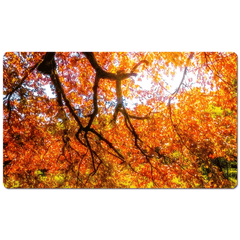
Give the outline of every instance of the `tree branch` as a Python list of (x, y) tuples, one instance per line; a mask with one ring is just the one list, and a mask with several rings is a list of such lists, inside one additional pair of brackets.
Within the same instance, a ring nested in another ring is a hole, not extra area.
[(10, 101), (13, 93), (19, 89), (22, 85), (23, 83), (26, 79), (35, 69), (36, 68), (37, 68), (42, 61), (42, 59), (41, 59), (33, 66), (32, 66), (22, 79), (18, 85), (14, 88), (12, 90), (10, 93), (8, 93), (6, 97), (7, 97), (7, 108), (9, 111), (8, 122), (8, 124), (11, 117), (11, 106)]
[(137, 74), (132, 72), (128, 73), (124, 73), (118, 74), (110, 73), (103, 70), (98, 64), (93, 53), (91, 52), (83, 52), (83, 53), (87, 58), (92, 66), (95, 70), (99, 77), (99, 78), (103, 78), (111, 80), (122, 80), (128, 78), (132, 76), (137, 76)]

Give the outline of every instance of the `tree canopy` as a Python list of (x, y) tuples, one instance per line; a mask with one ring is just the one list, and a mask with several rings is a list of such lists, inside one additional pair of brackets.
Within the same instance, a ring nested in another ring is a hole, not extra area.
[(230, 52), (102, 52), (7, 52), (3, 59), (3, 157), (4, 185), (8, 188), (153, 188), (228, 188), (237, 186), (236, 180), (225, 173), (237, 160), (237, 54)]

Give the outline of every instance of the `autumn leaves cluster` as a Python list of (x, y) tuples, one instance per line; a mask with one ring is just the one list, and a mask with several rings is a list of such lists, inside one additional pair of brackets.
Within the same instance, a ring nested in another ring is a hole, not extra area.
[[(231, 167), (237, 158), (237, 57), (235, 53), (120, 53), (108, 53), (55, 53), (51, 59), (54, 63), (47, 72), (40, 67), (46, 57), (45, 53), (6, 53), (3, 60), (4, 120), (3, 124), (4, 136), (4, 183), (6, 187), (33, 188), (202, 188), (227, 188), (236, 186), (236, 179), (229, 177), (226, 172), (233, 171)], [(138, 83), (147, 78), (151, 86), (150, 91), (140, 87)], [(172, 78), (174, 82), (179, 75), (181, 80), (174, 89), (170, 87), (170, 82), (165, 78)], [(226, 162), (229, 169), (219, 167), (213, 159), (221, 159)], [(51, 87), (53, 96), (46, 92), (47, 84)]]

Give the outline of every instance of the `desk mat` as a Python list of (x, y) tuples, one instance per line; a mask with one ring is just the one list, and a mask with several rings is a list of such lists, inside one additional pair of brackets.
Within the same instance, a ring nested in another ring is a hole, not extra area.
[(177, 188), (235, 188), (237, 184), (237, 55), (232, 52), (61, 52), (6, 52), (3, 58), (3, 183), (6, 188)]

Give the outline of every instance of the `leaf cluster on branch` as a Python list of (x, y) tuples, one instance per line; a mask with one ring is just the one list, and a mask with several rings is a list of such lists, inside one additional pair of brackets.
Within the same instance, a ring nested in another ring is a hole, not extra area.
[[(163, 188), (168, 187), (234, 187), (235, 181), (228, 173), (230, 164), (219, 167), (214, 159), (225, 159), (221, 161), (235, 162), (237, 157), (237, 59), (235, 53), (94, 53), (90, 52), (68, 53), (46, 52), (48, 53), (6, 53), (3, 60), (4, 120), (4, 184), (8, 187), (68, 187), (77, 188), (90, 187), (99, 188), (103, 187), (116, 188), (136, 187), (140, 188), (147, 187)], [(177, 69), (181, 69), (180, 74), (181, 81), (177, 83), (176, 78)], [(46, 92), (46, 85), (52, 89), (52, 96)], [(165, 79), (172, 77), (175, 88), (170, 87), (171, 81)], [(143, 85), (139, 85), (141, 81), (145, 82), (145, 90)]]

